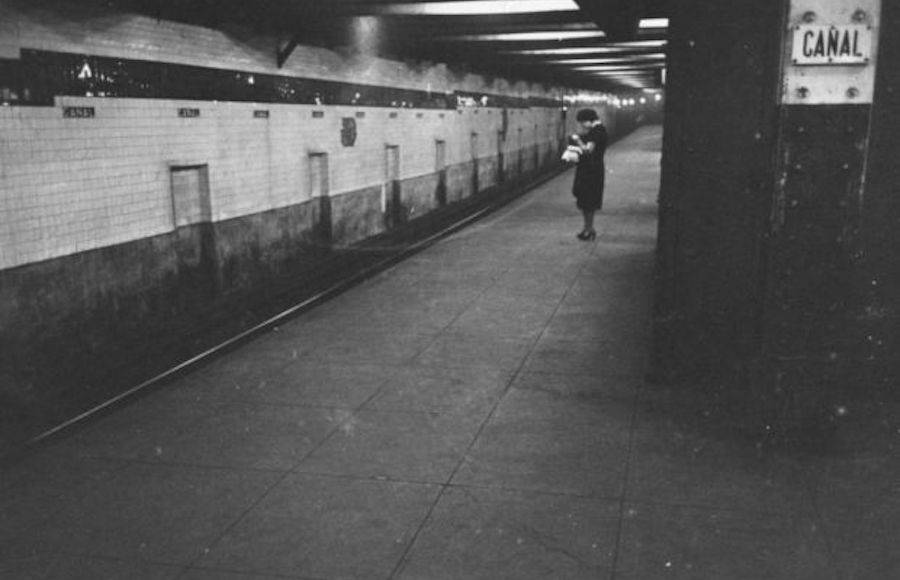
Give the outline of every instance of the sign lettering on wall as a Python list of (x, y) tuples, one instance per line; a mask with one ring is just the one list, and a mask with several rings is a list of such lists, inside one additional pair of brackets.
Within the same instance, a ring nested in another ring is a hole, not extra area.
[(793, 63), (799, 65), (865, 65), (871, 60), (872, 36), (872, 28), (866, 25), (799, 25), (794, 27), (792, 58)]
[(63, 109), (63, 114), (64, 118), (95, 118), (95, 107), (71, 106), (65, 106)]

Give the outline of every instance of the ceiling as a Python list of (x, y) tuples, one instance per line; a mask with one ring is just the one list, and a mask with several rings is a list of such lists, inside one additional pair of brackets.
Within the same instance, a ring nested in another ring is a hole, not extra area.
[(664, 72), (668, 0), (260, 0), (251, 3), (234, 0), (131, 0), (159, 16), (216, 25), (238, 22), (277, 30), (285, 39), (279, 50), (282, 59), (288, 57), (293, 44), (315, 44), (406, 60), (422, 60), (462, 65), (474, 71), (586, 89), (612, 91), (661, 87)]

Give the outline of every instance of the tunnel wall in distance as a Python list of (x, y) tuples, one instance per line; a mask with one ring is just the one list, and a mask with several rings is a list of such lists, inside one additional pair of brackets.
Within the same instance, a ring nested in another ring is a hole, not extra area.
[[(0, 87), (5, 106), (0, 108), (0, 415), (4, 440), (16, 439), (67, 418), (121, 391), (172, 361), (156, 357), (155, 345), (184, 336), (183, 357), (196, 354), (198, 327), (216, 311), (252, 323), (257, 315), (247, 304), (264, 302), (272, 289), (288, 279), (309, 275), (310, 268), (403, 224), (468, 199), (558, 168), (558, 151), (567, 130), (557, 88), (449, 72), (442, 64), (420, 69), (372, 57), (343, 57), (321, 48), (300, 46), (282, 70), (275, 67), (274, 39), (241, 36), (129, 14), (81, 11), (68, 2), (62, 12), (51, 2), (20, 3), (0, 0)], [(456, 93), (489, 94), (488, 106), (457, 106)], [(602, 110), (612, 126), (615, 117)]]

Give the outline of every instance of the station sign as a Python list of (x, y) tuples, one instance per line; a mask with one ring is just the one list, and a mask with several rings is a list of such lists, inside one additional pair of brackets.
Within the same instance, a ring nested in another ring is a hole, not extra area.
[(881, 15), (881, 0), (790, 0), (790, 8), (783, 37), (782, 64), (782, 103), (789, 105), (867, 105), (873, 102)]
[(870, 25), (848, 24), (846, 25), (798, 25), (794, 27), (792, 57), (792, 61), (796, 65), (867, 65), (871, 59), (873, 34)]

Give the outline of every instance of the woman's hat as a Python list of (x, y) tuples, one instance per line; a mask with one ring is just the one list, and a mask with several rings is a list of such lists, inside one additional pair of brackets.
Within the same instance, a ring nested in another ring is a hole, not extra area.
[(576, 117), (577, 122), (591, 121), (596, 121), (599, 119), (598, 115), (595, 110), (591, 109), (582, 109), (577, 112)]

